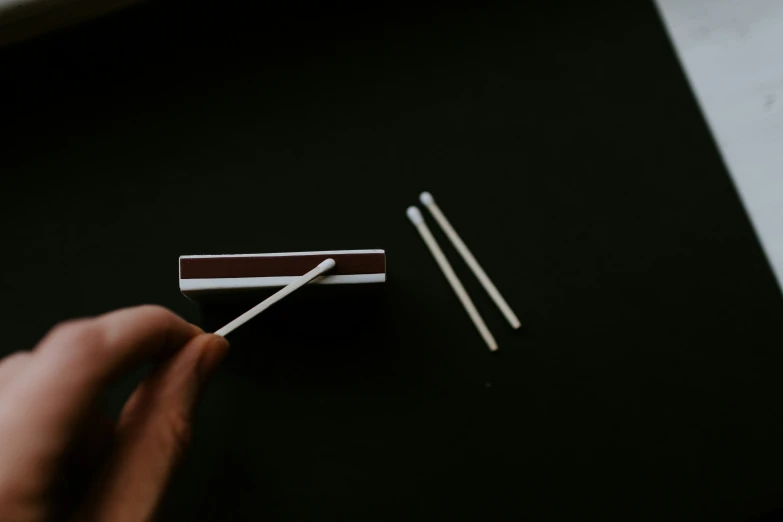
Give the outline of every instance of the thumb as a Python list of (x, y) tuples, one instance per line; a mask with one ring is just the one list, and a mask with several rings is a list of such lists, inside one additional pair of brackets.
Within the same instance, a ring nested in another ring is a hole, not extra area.
[(191, 417), (201, 388), (228, 351), (228, 343), (224, 338), (208, 334), (203, 334), (195, 337), (171, 359), (166, 362), (138, 386), (125, 405), (118, 421), (115, 446), (109, 457), (105, 471), (96, 483), (94, 495), (89, 501), (89, 513), (86, 520), (110, 520), (118, 522), (139, 522), (151, 519), (162, 498), (171, 476), (190, 438)]

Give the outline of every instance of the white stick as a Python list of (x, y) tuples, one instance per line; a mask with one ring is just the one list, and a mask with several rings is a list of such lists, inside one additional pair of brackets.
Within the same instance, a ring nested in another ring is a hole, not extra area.
[(336, 263), (333, 259), (329, 258), (321, 263), (314, 269), (300, 277), (296, 280), (246, 312), (215, 332), (215, 335), (224, 337), (268, 308), (293, 292), (334, 267)]
[(451, 266), (426, 224), (420, 211), (414, 205), (407, 209), (407, 216), (416, 227), (425, 243), (468, 314), (479, 332), (491, 351), (496, 351), (498, 348), (496, 341), (487, 327)]
[(519, 320), (511, 308), (507, 303), (471, 252), (454, 229), (438, 206), (429, 192), (422, 192), (420, 196), (420, 200), (423, 205), (427, 207), (472, 271), (500, 310), (514, 329), (518, 329), (521, 325)]

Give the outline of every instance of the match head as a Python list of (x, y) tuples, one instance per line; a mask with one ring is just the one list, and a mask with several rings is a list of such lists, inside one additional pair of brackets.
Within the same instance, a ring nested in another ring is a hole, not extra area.
[(425, 191), (420, 194), (419, 198), (421, 203), (426, 206), (431, 205), (434, 203), (434, 199), (430, 192)]
[(326, 271), (330, 270), (336, 266), (336, 263), (334, 259), (330, 258), (325, 260), (317, 266), (325, 271)]
[(424, 219), (419, 209), (415, 206), (409, 206), (406, 212), (409, 219), (414, 225), (418, 225), (423, 223)]

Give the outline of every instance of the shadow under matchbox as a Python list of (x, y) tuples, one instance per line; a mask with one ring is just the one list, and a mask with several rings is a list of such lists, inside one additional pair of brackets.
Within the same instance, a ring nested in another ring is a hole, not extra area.
[(208, 293), (219, 293), (258, 289), (283, 287), (291, 283), (327, 259), (332, 258), (337, 264), (329, 273), (314, 280), (311, 284), (352, 284), (383, 283), (386, 279), (386, 258), (384, 250), (344, 250), (336, 251), (302, 252), (261, 254), (217, 255), (198, 255), (180, 256), (179, 261), (179, 282), (181, 292), (188, 297)]

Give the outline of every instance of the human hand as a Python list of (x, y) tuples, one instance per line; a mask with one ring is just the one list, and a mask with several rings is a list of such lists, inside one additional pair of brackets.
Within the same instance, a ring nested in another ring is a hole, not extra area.
[[(208, 334), (165, 309), (153, 305), (116, 311), (96, 318), (71, 321), (55, 327), (31, 352), (18, 352), (0, 361), (0, 521), (29, 522), (57, 520), (136, 522), (151, 520), (189, 437), (190, 420), (200, 389), (227, 352), (228, 343), (221, 337)], [(151, 363), (155, 364), (154, 370), (135, 390), (115, 421), (97, 411), (98, 398), (108, 385), (132, 369)], [(72, 478), (84, 474), (85, 484), (74, 484)]]

